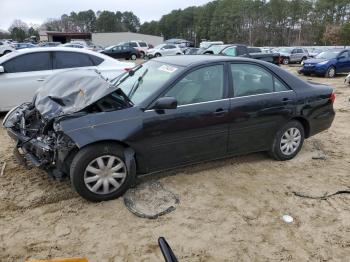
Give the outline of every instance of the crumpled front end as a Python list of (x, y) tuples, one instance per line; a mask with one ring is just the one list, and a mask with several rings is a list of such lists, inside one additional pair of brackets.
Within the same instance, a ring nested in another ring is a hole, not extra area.
[(57, 177), (63, 177), (68, 171), (64, 166), (64, 161), (71, 150), (75, 148), (75, 144), (71, 140), (71, 139), (61, 132), (56, 132), (57, 126), (58, 124), (53, 120), (48, 121), (42, 118), (38, 111), (32, 103), (25, 103), (15, 108), (8, 113), (4, 119), (3, 124), (11, 138), (13, 138), (16, 142), (16, 146), (14, 149), (14, 154), (19, 161), (26, 166), (30, 163), (36, 167), (40, 167), (48, 171)]

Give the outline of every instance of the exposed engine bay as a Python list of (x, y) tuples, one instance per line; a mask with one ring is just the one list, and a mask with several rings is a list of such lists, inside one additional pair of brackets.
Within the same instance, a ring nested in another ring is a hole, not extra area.
[(78, 146), (72, 140), (61, 128), (61, 122), (90, 114), (113, 111), (118, 110), (132, 106), (129, 100), (121, 90), (115, 88), (101, 76), (97, 72), (84, 70), (77, 72), (65, 72), (64, 82), (59, 74), (54, 76), (46, 82), (46, 86), (39, 90), (32, 103), (25, 103), (11, 110), (6, 116), (3, 122), (4, 127), (7, 128), (9, 134), (17, 143), (14, 154), (20, 162), (24, 164), (31, 163), (35, 166), (43, 168), (55, 177), (61, 178), (69, 174), (70, 159), (69, 155), (74, 152), (78, 151)]

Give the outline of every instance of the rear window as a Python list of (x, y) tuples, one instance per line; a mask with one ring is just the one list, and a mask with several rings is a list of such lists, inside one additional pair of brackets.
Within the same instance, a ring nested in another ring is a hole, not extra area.
[(39, 71), (50, 70), (52, 69), (51, 62), (51, 57), (49, 52), (38, 52), (36, 53), (32, 53), (18, 56), (4, 63), (3, 65), (6, 73), (17, 73), (22, 72)]
[(94, 65), (97, 66), (101, 64), (104, 60), (101, 58), (93, 55), (89, 55), (90, 59), (92, 60)]
[(91, 59), (90, 59), (89, 55), (81, 53), (67, 52), (55, 52), (54, 63), (54, 69), (61, 69), (70, 68), (83, 67), (94, 66), (93, 60)]

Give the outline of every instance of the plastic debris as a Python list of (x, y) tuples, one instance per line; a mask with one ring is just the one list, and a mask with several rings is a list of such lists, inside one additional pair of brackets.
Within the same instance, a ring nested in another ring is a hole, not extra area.
[(284, 222), (288, 223), (292, 223), (294, 220), (292, 216), (288, 215), (283, 215), (282, 219), (283, 219)]

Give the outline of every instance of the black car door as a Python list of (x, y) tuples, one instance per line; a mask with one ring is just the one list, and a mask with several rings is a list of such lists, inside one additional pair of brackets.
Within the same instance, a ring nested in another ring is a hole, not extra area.
[(266, 150), (270, 147), (277, 130), (287, 122), (293, 114), (295, 109), (295, 95), (294, 91), (289, 89), (281, 80), (266, 69), (254, 64), (244, 63), (234, 63), (230, 65), (234, 93), (234, 97), (230, 101), (230, 108), (229, 112), (230, 124), (228, 152), (236, 154)]
[(178, 100), (178, 105), (177, 109), (167, 110), (161, 113), (151, 109), (144, 112), (143, 127), (144, 140), (143, 142), (144, 148), (148, 150), (143, 159), (149, 168), (146, 172), (158, 170), (198, 161), (204, 159), (217, 158), (223, 156), (227, 151), (228, 127), (228, 118), (229, 100), (227, 97), (228, 90), (224, 64), (216, 64), (195, 69), (182, 78), (165, 93), (163, 96), (174, 97)]

